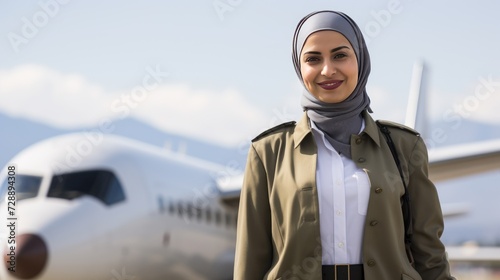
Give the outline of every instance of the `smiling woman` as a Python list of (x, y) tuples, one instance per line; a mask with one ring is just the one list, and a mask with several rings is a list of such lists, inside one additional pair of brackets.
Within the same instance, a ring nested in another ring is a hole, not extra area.
[(356, 23), (345, 14), (333, 11), (322, 11), (309, 14), (298, 23), (293, 40), (293, 62), (298, 76), (305, 88), (301, 103), (305, 113), (300, 121), (281, 124), (262, 133), (251, 141), (239, 204), (234, 279), (334, 279), (338, 280), (415, 279), (452, 279), (444, 247), (440, 239), (443, 228), (443, 218), (435, 186), (427, 177), (428, 164), (426, 148), (418, 132), (398, 124), (387, 122), (375, 122), (370, 115), (370, 100), (365, 88), (370, 71), (370, 60), (364, 39)]

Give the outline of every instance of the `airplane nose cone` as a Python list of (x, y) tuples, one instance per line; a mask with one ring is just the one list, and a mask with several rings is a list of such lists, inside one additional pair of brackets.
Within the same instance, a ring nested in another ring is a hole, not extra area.
[[(10, 274), (21, 279), (31, 279), (39, 275), (46, 265), (48, 257), (48, 251), (47, 246), (43, 239), (39, 236), (34, 234), (22, 234), (16, 237), (15, 264), (15, 272), (9, 271)], [(8, 270), (11, 265), (12, 258), (7, 254), (11, 251), (8, 249), (6, 254), (4, 254), (4, 264)]]

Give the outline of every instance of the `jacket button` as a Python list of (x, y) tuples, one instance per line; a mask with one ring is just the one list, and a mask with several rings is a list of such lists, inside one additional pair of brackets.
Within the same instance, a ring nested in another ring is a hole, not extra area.
[(361, 138), (357, 138), (355, 141), (355, 143), (359, 145), (360, 144), (362, 143), (362, 139)]
[(379, 194), (380, 193), (384, 190), (383, 189), (379, 187), (380, 188), (377, 188), (375, 189), (375, 193)]
[(358, 159), (358, 162), (362, 163), (366, 161), (366, 159), (361, 157), (361, 158)]
[(367, 263), (368, 265), (368, 266), (372, 267), (376, 265), (376, 264), (375, 260), (371, 259), (370, 260), (369, 259)]
[(372, 226), (376, 226), (378, 223), (378, 221), (376, 220), (374, 220), (370, 222), (371, 227)]

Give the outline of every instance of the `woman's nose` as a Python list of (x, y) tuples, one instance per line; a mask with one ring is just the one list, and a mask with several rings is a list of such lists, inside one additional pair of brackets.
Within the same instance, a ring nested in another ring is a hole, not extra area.
[(330, 77), (337, 72), (336, 71), (334, 64), (331, 62), (325, 62), (322, 69), (321, 74), (322, 75), (326, 77)]

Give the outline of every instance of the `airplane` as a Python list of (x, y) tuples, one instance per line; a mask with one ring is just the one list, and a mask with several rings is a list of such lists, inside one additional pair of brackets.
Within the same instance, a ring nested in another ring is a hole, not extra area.
[[(4, 263), (0, 267), (0, 279), (11, 280), (25, 279), (50, 280), (108, 279), (112, 280), (131, 279), (232, 279), (238, 205), (243, 175), (229, 172), (225, 166), (111, 134), (74, 133), (47, 139), (28, 147), (13, 158), (0, 172), (0, 218), (7, 225), (0, 228), (0, 248)], [(459, 176), (500, 169), (500, 141), (493, 141), (486, 145), (462, 145), (429, 151), (431, 179), (438, 182)], [(450, 260), (500, 261), (500, 248), (479, 248), (464, 251), (460, 248), (447, 248)], [(467, 214), (469, 210), (466, 202), (442, 206), (445, 217)], [(422, 85), (421, 77), (413, 84)]]
[[(0, 279), (73, 279), (231, 279), (234, 253), (237, 205), (219, 202), (218, 180), (223, 183), (224, 166), (219, 165), (114, 135), (102, 135), (91, 138), (82, 132), (48, 139), (29, 147), (13, 158), (7, 170), (15, 172), (15, 190), (17, 198), (11, 206), (14, 215), (8, 215), (8, 174), (2, 174), (4, 201), (0, 205), (0, 220), (14, 224), (13, 229), (2, 227), (3, 263), (0, 269)], [(12, 239), (16, 241), (14, 251), (7, 242)]]

